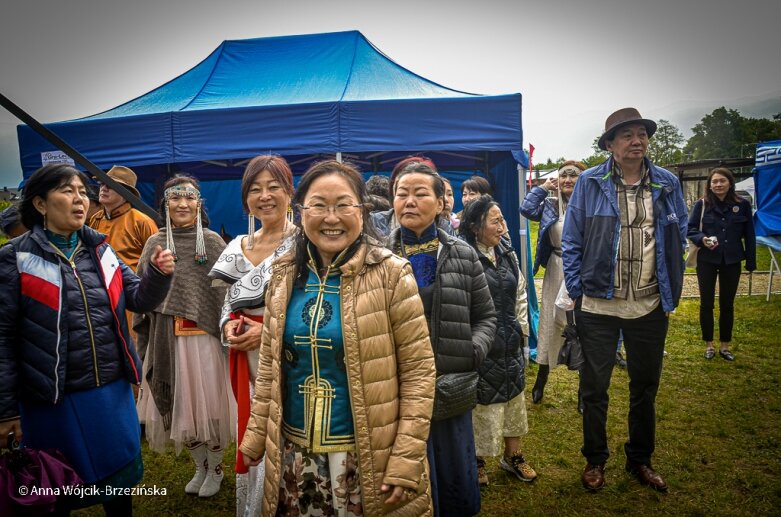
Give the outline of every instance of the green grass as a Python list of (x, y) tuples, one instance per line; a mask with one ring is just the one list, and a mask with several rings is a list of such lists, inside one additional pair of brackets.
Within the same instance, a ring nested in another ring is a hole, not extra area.
[[(641, 486), (624, 471), (628, 380), (625, 370), (615, 369), (610, 390), (608, 433), (611, 455), (606, 473), (608, 485), (598, 494), (587, 493), (579, 483), (584, 460), (579, 451), (581, 444), (581, 418), (576, 410), (577, 374), (558, 368), (552, 371), (542, 404), (533, 405), (526, 389), (530, 433), (522, 439), (526, 458), (540, 474), (533, 484), (520, 483), (499, 468), (497, 459), (488, 459), (488, 472), (491, 484), (482, 490), (482, 514), (487, 516), (656, 514), (669, 515), (777, 515), (781, 506), (781, 348), (781, 296), (776, 295), (767, 303), (763, 297), (739, 297), (736, 302), (735, 363), (729, 363), (717, 357), (709, 362), (702, 357), (704, 349), (699, 339), (698, 302), (686, 299), (672, 317), (662, 379), (657, 401), (657, 447), (653, 464), (665, 477), (671, 490), (663, 495)], [(134, 498), (135, 515), (233, 515), (235, 502), (232, 468), (228, 466), (223, 488), (216, 497), (206, 500), (184, 495), (183, 488), (194, 472), (188, 455), (156, 454), (144, 449), (145, 486), (166, 487), (167, 496), (139, 496)], [(527, 385), (534, 383), (537, 366), (527, 369)], [(74, 515), (102, 515), (102, 509), (92, 508)], [(225, 455), (229, 463), (235, 448)]]
[[(483, 515), (608, 515), (624, 513), (679, 515), (777, 515), (781, 499), (781, 354), (779, 334), (781, 330), (781, 297), (775, 296), (769, 303), (758, 297), (738, 298), (736, 305), (735, 343), (732, 348), (738, 360), (731, 364), (717, 357), (707, 362), (702, 355), (704, 348), (699, 339), (698, 302), (685, 300), (671, 319), (664, 369), (657, 404), (657, 447), (653, 464), (665, 477), (670, 487), (669, 494), (660, 494), (640, 485), (624, 471), (628, 382), (626, 371), (615, 369), (610, 390), (608, 433), (611, 456), (606, 473), (608, 486), (596, 495), (581, 489), (580, 474), (586, 462), (578, 451), (582, 442), (581, 418), (576, 411), (577, 375), (560, 368), (553, 370), (541, 405), (528, 404), (530, 432), (524, 439), (525, 456), (541, 475), (533, 485), (522, 485), (499, 469), (497, 460), (488, 462), (491, 485), (483, 490)], [(533, 383), (537, 367), (532, 367), (527, 383)]]
[[(0, 200), (0, 211), (2, 211), (6, 209), (11, 203), (8, 201)], [(6, 235), (0, 231), (0, 247), (8, 241), (8, 239)]]
[[(608, 431), (611, 454), (606, 473), (607, 485), (599, 494), (588, 493), (580, 486), (580, 475), (585, 463), (579, 451), (582, 441), (582, 419), (576, 410), (577, 374), (558, 368), (552, 371), (542, 404), (533, 405), (528, 394), (538, 371), (534, 365), (527, 370), (527, 402), (530, 433), (522, 439), (524, 454), (540, 475), (533, 484), (520, 483), (499, 468), (497, 459), (488, 459), (489, 486), (482, 489), (482, 516), (659, 514), (664, 515), (778, 515), (781, 504), (781, 337), (781, 296), (775, 294), (769, 303), (762, 297), (737, 297), (733, 364), (717, 357), (709, 362), (702, 357), (704, 348), (699, 339), (698, 301), (685, 299), (671, 318), (664, 369), (657, 404), (657, 447), (653, 465), (664, 475), (671, 490), (662, 495), (640, 485), (623, 471), (628, 403), (628, 379), (625, 370), (615, 369), (611, 386)], [(134, 498), (135, 515), (234, 515), (235, 502), (233, 470), (230, 461), (236, 448), (226, 453), (226, 477), (219, 495), (207, 500), (185, 495), (182, 489), (194, 472), (188, 455), (156, 454), (144, 447), (145, 473), (143, 484), (167, 488), (166, 497), (140, 496)], [(759, 249), (758, 270), (767, 270), (770, 262), (767, 249)], [(102, 510), (95, 508), (73, 513), (76, 515), (102, 515)], [(531, 241), (535, 247), (538, 223), (530, 223)]]

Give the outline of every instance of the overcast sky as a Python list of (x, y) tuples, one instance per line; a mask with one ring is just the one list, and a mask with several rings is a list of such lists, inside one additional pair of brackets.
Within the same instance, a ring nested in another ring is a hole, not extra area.
[[(495, 1), (307, 1), (103, 0), (36, 0), (6, 3), (0, 23), (0, 91), (43, 123), (76, 118), (100, 112), (143, 94), (196, 65), (224, 40), (357, 29), (395, 62), (440, 84), (459, 90), (486, 94), (523, 93), (524, 146), (535, 145), (535, 163), (558, 157), (582, 158), (590, 154), (593, 138), (602, 132), (606, 116), (615, 109), (635, 105), (645, 117), (673, 119), (673, 113), (692, 106), (715, 107), (757, 97), (781, 96), (781, 72), (778, 37), (781, 3), (777, 0), (595, 0)], [(0, 185), (15, 186), (21, 178), (14, 117), (0, 109)], [(680, 127), (688, 135), (690, 127)]]

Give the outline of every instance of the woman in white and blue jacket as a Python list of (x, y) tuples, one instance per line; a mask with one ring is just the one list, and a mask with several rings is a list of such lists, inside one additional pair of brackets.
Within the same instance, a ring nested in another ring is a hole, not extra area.
[(89, 205), (85, 175), (66, 165), (46, 165), (31, 176), (26, 185), (20, 209), (22, 221), (30, 231), (12, 240), (0, 250), (0, 380), (0, 435), (4, 439), (11, 432), (27, 448), (60, 450), (82, 480), (89, 497), (58, 499), (58, 513), (67, 514), (70, 510), (103, 502), (107, 515), (129, 515), (132, 511), (131, 498), (106, 489), (135, 487), (143, 475), (140, 446), (140, 431), (131, 384), (140, 384), (141, 365), (128, 331), (125, 309), (148, 312), (165, 299), (174, 267), (171, 251), (158, 249), (141, 280), (117, 256), (103, 235), (84, 225)]

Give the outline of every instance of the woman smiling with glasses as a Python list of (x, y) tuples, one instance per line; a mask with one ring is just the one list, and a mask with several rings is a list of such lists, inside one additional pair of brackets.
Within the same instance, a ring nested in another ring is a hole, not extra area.
[(381, 246), (368, 219), (366, 187), (359, 172), (353, 167), (333, 160), (314, 164), (302, 178), (294, 200), (301, 213), (301, 231), (294, 249), (275, 262), (267, 296), (258, 373), (250, 421), (240, 448), (246, 465), (258, 464), (265, 455), (266, 475), (262, 507), (262, 515), (377, 515), (394, 512), (405, 515), (429, 515), (433, 514), (425, 448), (433, 402), (435, 370), (425, 317), (410, 264)]

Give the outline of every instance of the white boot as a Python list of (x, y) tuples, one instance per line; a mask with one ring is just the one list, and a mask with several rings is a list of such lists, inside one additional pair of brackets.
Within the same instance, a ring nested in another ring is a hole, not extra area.
[(223, 449), (214, 450), (207, 448), (206, 456), (207, 456), (208, 471), (205, 479), (198, 493), (199, 497), (210, 497), (215, 495), (219, 490), (224, 476), (222, 463), (223, 455)]
[(207, 451), (206, 444), (202, 442), (197, 442), (191, 447), (188, 446), (188, 450), (194, 461), (196, 466), (196, 471), (194, 476), (188, 483), (185, 488), (185, 493), (194, 495), (199, 494), (199, 491), (207, 475)]

